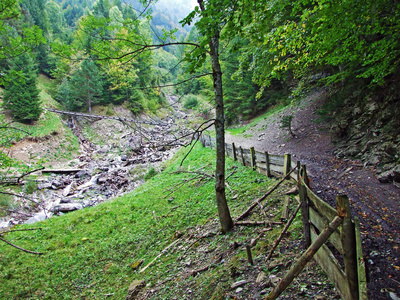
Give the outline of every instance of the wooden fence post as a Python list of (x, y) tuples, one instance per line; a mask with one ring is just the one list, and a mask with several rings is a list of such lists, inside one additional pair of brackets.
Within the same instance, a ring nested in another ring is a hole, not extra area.
[(235, 143), (232, 143), (233, 155), (234, 161), (237, 161), (237, 156), (236, 152)]
[(205, 142), (204, 135), (201, 134), (200, 137), (200, 141), (203, 147), (207, 146), (205, 144)]
[(251, 166), (254, 171), (256, 168), (256, 158), (255, 151), (254, 147), (251, 147), (250, 150), (251, 162)]
[(365, 266), (365, 262), (363, 256), (362, 250), (362, 246), (360, 230), (360, 222), (358, 217), (355, 217), (355, 228), (356, 240), (357, 264), (358, 281), (359, 297), (360, 300), (366, 300), (368, 299), (367, 290), (366, 271)]
[(305, 186), (301, 184), (300, 183), (299, 189), (299, 193), (300, 201), (302, 205), (302, 218), (304, 234), (304, 240), (305, 238), (304, 244), (304, 248), (307, 249), (311, 244), (311, 234), (310, 230), (309, 211), (309, 207), (307, 195), (307, 190)]
[(300, 184), (301, 170), (301, 162), (299, 161), (297, 161), (297, 180), (298, 184)]
[(284, 160), (283, 175), (284, 177), (290, 172), (291, 168), (291, 154), (285, 154), (284, 156)]
[(285, 275), (281, 280), (270, 293), (264, 298), (267, 300), (275, 300), (290, 284), (294, 278), (298, 276), (303, 269), (322, 245), (326, 242), (331, 235), (342, 223), (342, 219), (340, 216), (336, 216), (333, 220), (320, 234), (310, 246), (303, 254), (298, 260), (297, 262), (293, 264), (291, 268)]
[(355, 231), (355, 227), (351, 219), (351, 213), (349, 199), (345, 194), (336, 196), (337, 209), (340, 214), (341, 211), (344, 215), (341, 235), (341, 239), (343, 250), (343, 258), (344, 262), (347, 281), (349, 285), (350, 295), (352, 300), (359, 300), (358, 282), (357, 265), (356, 242)]
[(210, 149), (214, 148), (211, 146), (213, 146), (212, 143), (211, 136), (209, 135)]
[(269, 156), (268, 152), (265, 152), (266, 166), (266, 173), (267, 177), (271, 177), (270, 164)]
[(307, 173), (306, 165), (302, 165), (302, 174), (301, 174), (303, 178), (305, 184), (310, 188), (310, 184), (309, 179)]
[(240, 147), (241, 157), (242, 161), (242, 165), (245, 166), (246, 166), (244, 155), (243, 149), (244, 148)]

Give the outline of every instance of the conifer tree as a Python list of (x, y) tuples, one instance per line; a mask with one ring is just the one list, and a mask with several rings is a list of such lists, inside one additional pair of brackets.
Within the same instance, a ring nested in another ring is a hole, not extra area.
[(42, 110), (40, 107), (39, 91), (36, 84), (37, 74), (34, 61), (28, 53), (24, 53), (10, 61), (10, 75), (16, 78), (9, 78), (5, 84), (4, 103), (5, 108), (10, 110), (15, 120), (25, 123), (31, 123), (39, 119)]
[(73, 74), (70, 82), (72, 90), (73, 96), (69, 104), (69, 108), (73, 110), (81, 109), (85, 105), (87, 105), (89, 113), (91, 113), (91, 108), (93, 104), (97, 104), (99, 102), (99, 98), (102, 94), (103, 90), (103, 86), (101, 78), (99, 75), (99, 71), (95, 63), (91, 60), (88, 59), (83, 61), (79, 69)]

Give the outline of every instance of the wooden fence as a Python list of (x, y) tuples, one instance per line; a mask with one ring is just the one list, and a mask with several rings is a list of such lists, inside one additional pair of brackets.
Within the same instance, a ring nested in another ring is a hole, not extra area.
[[(314, 258), (335, 285), (342, 299), (349, 300), (363, 300), (368, 299), (367, 292), (365, 265), (362, 253), (361, 238), (358, 218), (352, 219), (348, 197), (344, 195), (337, 195), (336, 200), (346, 211), (346, 215), (341, 226), (330, 236), (327, 245), (325, 244), (315, 253)], [(283, 156), (257, 151), (253, 148), (247, 149), (237, 147), (233, 144), (225, 144), (226, 155), (240, 162), (245, 166), (249, 166), (254, 170), (269, 177), (273, 176), (278, 177), (286, 176), (293, 168), (297, 167), (297, 172), (291, 172), (290, 177), (298, 182), (299, 190), (299, 200), (302, 204), (302, 215), (304, 230), (305, 244), (307, 248), (337, 215), (338, 211), (317, 196), (310, 188), (305, 165), (291, 160), (291, 155), (287, 154)], [(200, 141), (204, 147), (214, 148), (216, 144), (215, 138), (207, 135), (202, 135)]]

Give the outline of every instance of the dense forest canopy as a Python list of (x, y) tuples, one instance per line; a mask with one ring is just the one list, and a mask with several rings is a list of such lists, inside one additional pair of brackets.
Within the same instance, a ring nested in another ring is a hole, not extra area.
[[(189, 93), (202, 96), (212, 101), (212, 79), (201, 75), (209, 73), (210, 63), (203, 50), (207, 48), (203, 43), (204, 29), (218, 27), (221, 31), (220, 47), (224, 86), (226, 118), (228, 123), (251, 117), (278, 103), (288, 103), (307, 88), (307, 82), (318, 79), (321, 85), (338, 86), (338, 91), (347, 86), (354, 86), (364, 96), (382, 88), (396, 83), (399, 66), (399, 3), (391, 1), (285, 1), (204, 1), (207, 10), (201, 14), (196, 1), (82, 0), (5, 0), (1, 12), (1, 36), (4, 46), (0, 53), (3, 86), (7, 78), (14, 78), (11, 73), (18, 73), (13, 59), (26, 51), (32, 56), (36, 71), (55, 79), (59, 87), (53, 96), (68, 109), (79, 110), (83, 109), (90, 110), (90, 104), (116, 104), (127, 103), (135, 113), (145, 110), (156, 110), (163, 101), (161, 92), (156, 86), (170, 82), (185, 82), (176, 88), (178, 93)], [(83, 96), (75, 84), (87, 66), (87, 59), (93, 60), (97, 75), (94, 79), (93, 96)], [(148, 51), (136, 52), (142, 45), (161, 45)], [(197, 79), (186, 81), (189, 77), (187, 70)], [(170, 43), (181, 44), (177, 46), (165, 46)], [(188, 15), (187, 21), (179, 23)]]

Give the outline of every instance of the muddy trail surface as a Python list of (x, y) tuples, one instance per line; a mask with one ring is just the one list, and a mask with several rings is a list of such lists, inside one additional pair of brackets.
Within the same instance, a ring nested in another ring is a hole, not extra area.
[[(392, 184), (383, 184), (379, 182), (372, 167), (365, 167), (362, 162), (346, 158), (344, 159), (337, 158), (334, 152), (336, 148), (332, 142), (328, 128), (318, 123), (318, 111), (328, 95), (323, 91), (319, 91), (304, 99), (298, 107), (291, 107), (265, 119), (241, 134), (233, 136), (227, 133), (225, 142), (248, 148), (253, 147), (259, 151), (267, 151), (272, 154), (292, 153), (292, 159), (306, 165), (313, 191), (335, 208), (335, 195), (346, 194), (350, 199), (353, 216), (358, 216), (360, 220), (363, 248), (363, 252), (367, 267), (368, 292), (370, 299), (399, 299), (400, 293), (400, 189)], [(292, 128), (295, 136), (291, 136), (287, 130), (280, 128), (282, 116), (293, 115)]]

